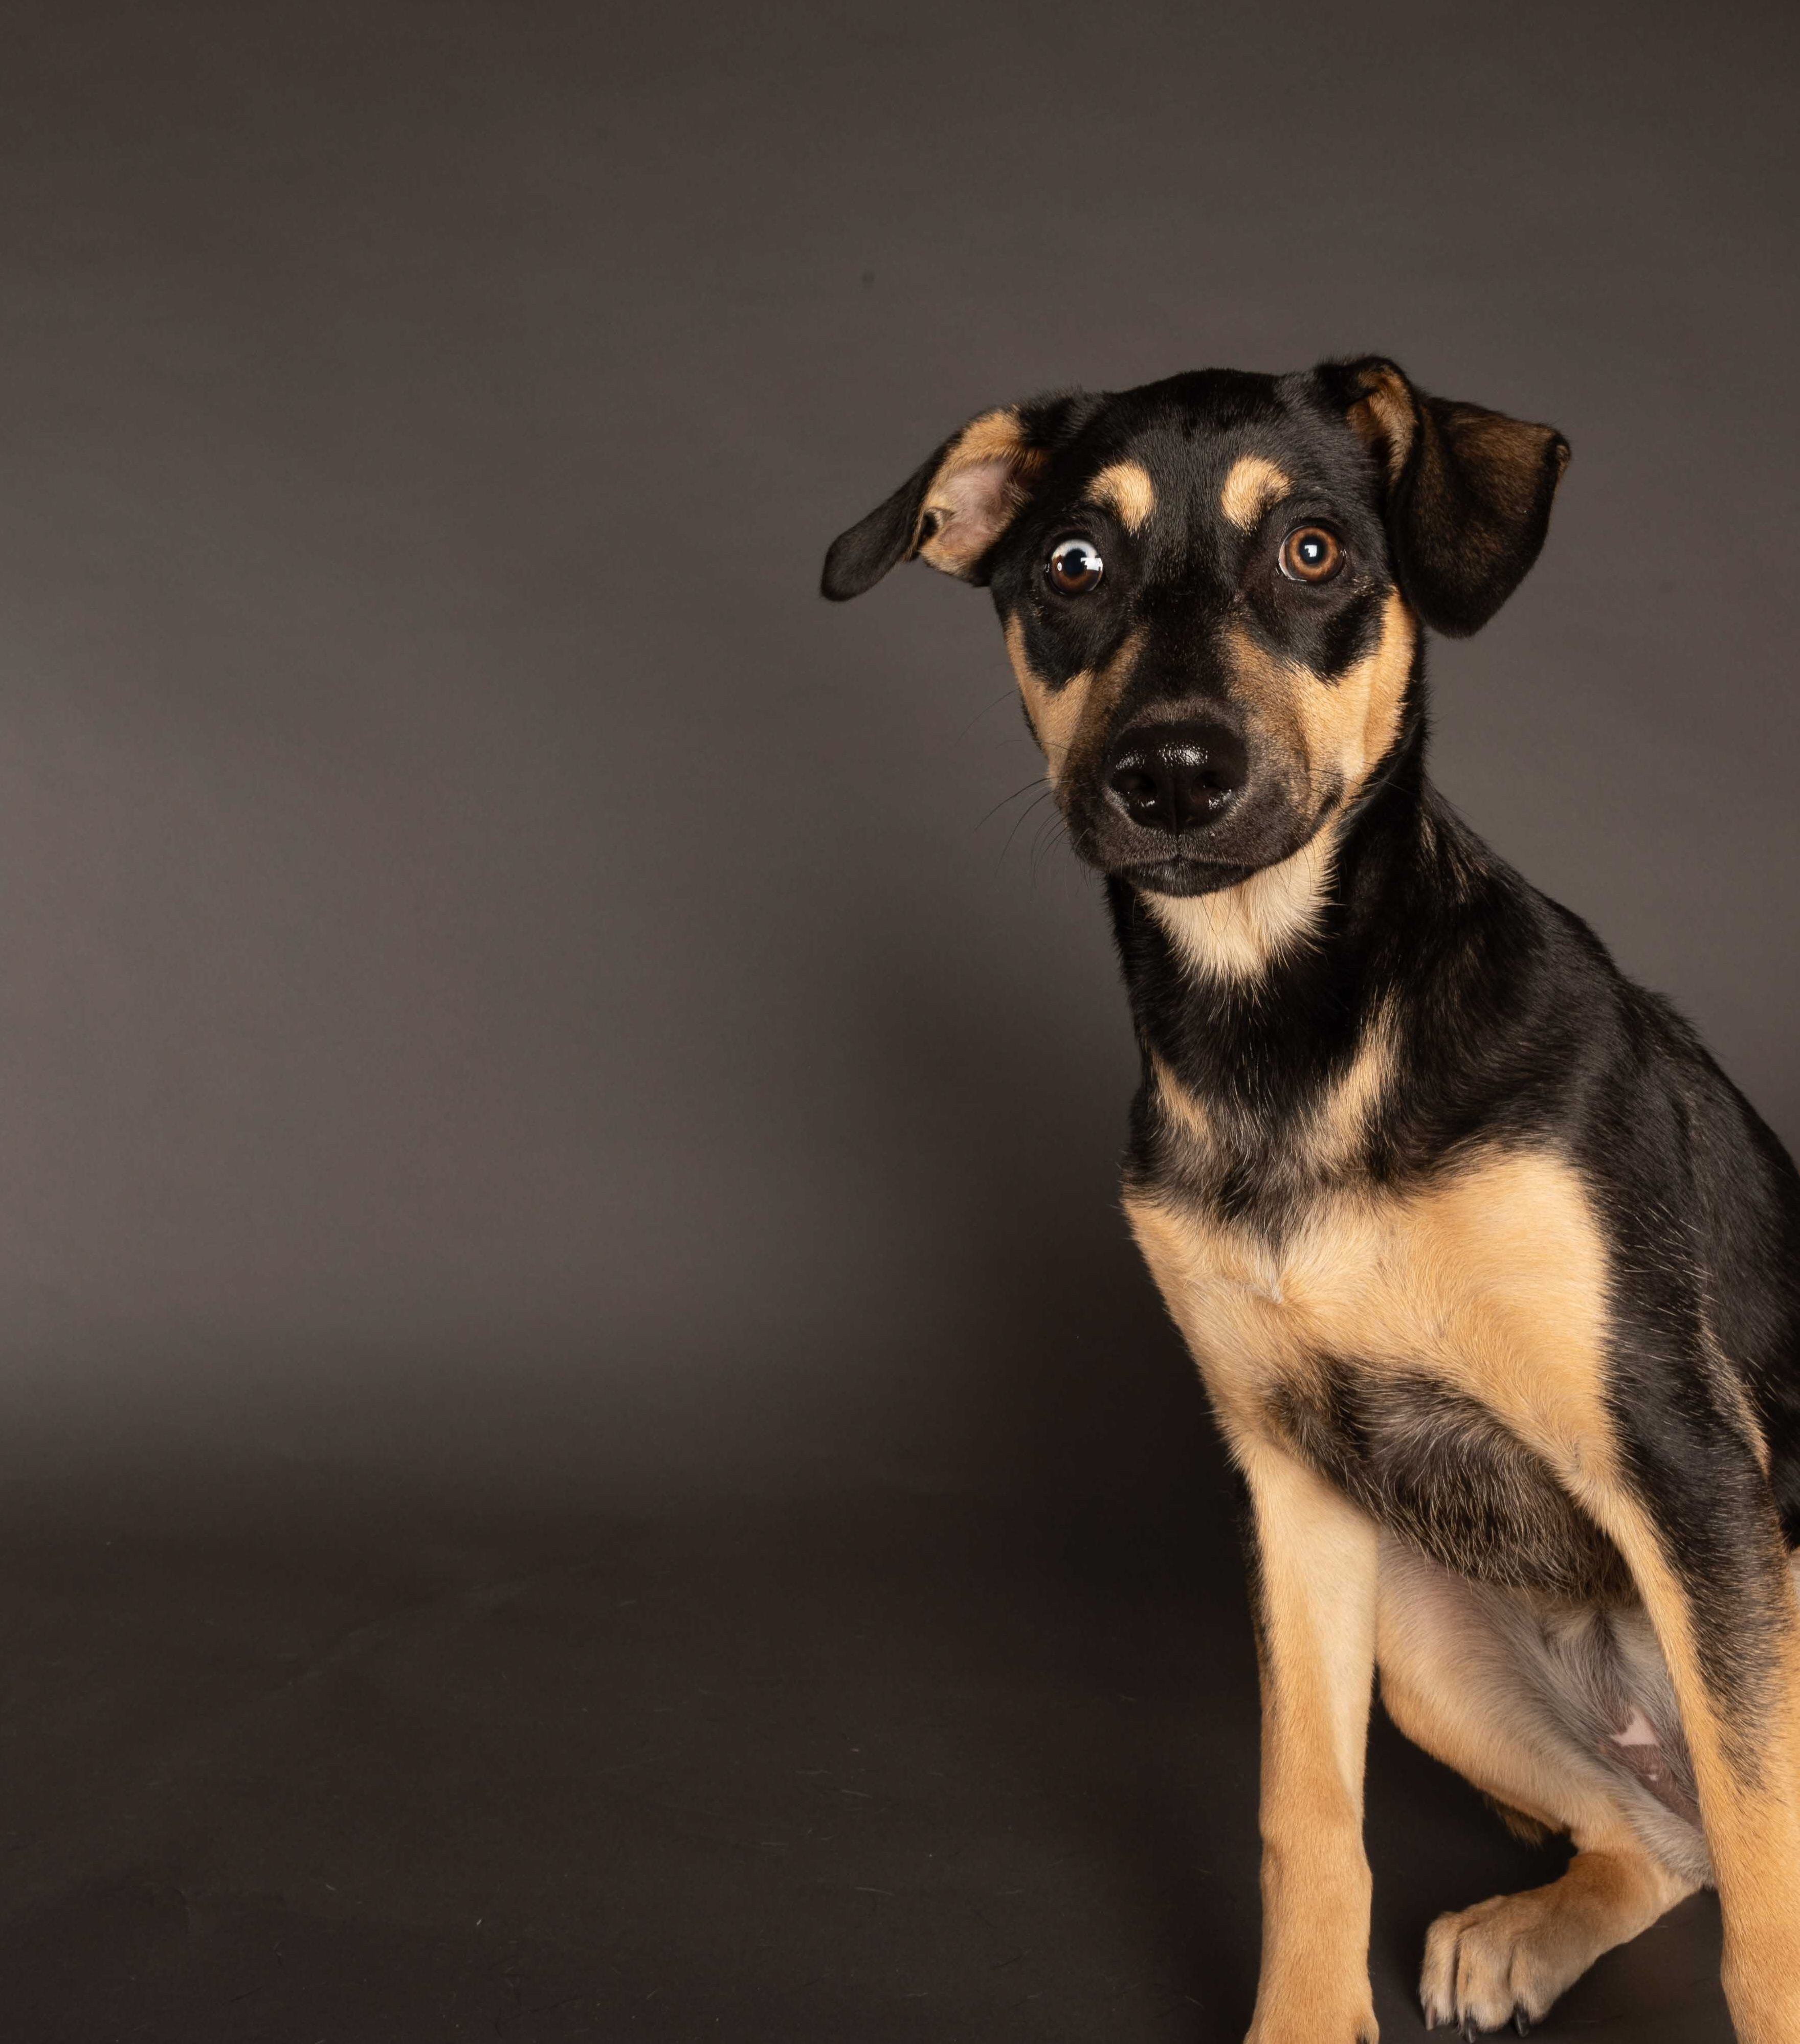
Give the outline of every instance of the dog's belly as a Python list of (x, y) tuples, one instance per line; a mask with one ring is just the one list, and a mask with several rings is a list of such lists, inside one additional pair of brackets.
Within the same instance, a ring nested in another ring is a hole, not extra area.
[(1320, 1194), (1274, 1237), (1199, 1208), (1134, 1189), (1125, 1203), (1140, 1249), (1199, 1366), (1228, 1437), (1273, 1439), (1310, 1462), (1379, 1520), (1447, 1566), (1475, 1578), (1585, 1598), (1625, 1585), (1623, 1562), (1571, 1493), (1612, 1438), (1606, 1400), (1606, 1264), (1603, 1237), (1576, 1173), (1552, 1154), (1513, 1151), (1475, 1158), (1458, 1174), (1402, 1193), (1360, 1186)]

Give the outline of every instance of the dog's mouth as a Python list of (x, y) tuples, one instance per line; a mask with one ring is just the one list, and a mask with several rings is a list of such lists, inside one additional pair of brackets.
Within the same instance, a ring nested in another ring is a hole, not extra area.
[(1205, 858), (1185, 854), (1176, 854), (1151, 860), (1133, 862), (1109, 867), (1110, 871), (1142, 892), (1178, 897), (1192, 897), (1238, 886), (1260, 869), (1256, 865)]
[(1071, 805), (1068, 818), (1073, 847), (1085, 863), (1144, 893), (1177, 898), (1200, 897), (1236, 887), (1299, 851), (1334, 813), (1331, 799), (1317, 806), (1295, 803), (1284, 787), (1274, 784), (1235, 801), (1213, 826), (1177, 832), (1144, 828), (1117, 813), (1115, 808)]

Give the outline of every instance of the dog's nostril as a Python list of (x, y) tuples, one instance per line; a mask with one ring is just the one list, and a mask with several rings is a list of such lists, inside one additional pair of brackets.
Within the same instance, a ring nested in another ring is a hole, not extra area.
[(1117, 768), (1109, 778), (1109, 786), (1134, 820), (1147, 823), (1158, 820), (1167, 799), (1165, 790), (1155, 774), (1141, 766), (1127, 765)]

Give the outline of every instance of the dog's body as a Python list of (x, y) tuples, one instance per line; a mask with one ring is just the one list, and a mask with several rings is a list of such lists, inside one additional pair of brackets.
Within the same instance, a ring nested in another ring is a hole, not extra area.
[(1367, 1975), (1370, 1883), (1361, 1842), (1363, 1751), (1373, 1669), (1396, 1722), (1518, 1819), (1572, 1835), (1576, 1856), (1557, 1883), (1440, 1919), (1429, 1937), (1421, 1992), (1427, 2018), (1477, 2031), (1533, 2021), (1587, 1965), (1707, 1880), (1721, 1892), (1728, 1999), (1746, 2044), (1800, 2044), (1800, 1621), (1789, 1558), (1800, 1537), (1800, 1181), (1775, 1139), (1668, 1008), (1624, 980), (1587, 928), (1513, 874), (1444, 807), (1425, 777), (1422, 625), (1461, 634), (1486, 621), (1536, 559), (1567, 448), (1551, 430), (1420, 395), (1391, 363), (1373, 359), (1279, 379), (1211, 371), (1113, 396), (1063, 396), (979, 417), (832, 550), (825, 593), (852, 596), (913, 555), (992, 588), (1027, 710), (1077, 850), (1105, 872), (1144, 1059), (1125, 1170), (1127, 1214), (1152, 1274), (1195, 1358), (1248, 1496), (1263, 1698), (1264, 1942), (1254, 2044), (1352, 2044), (1375, 2037)]

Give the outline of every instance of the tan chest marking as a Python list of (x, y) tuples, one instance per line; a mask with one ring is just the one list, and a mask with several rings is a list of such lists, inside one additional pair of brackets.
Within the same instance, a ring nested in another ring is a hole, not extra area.
[(1137, 1194), (1126, 1197), (1127, 1216), (1167, 1305), (1194, 1356), (1229, 1435), (1239, 1441), (1267, 1436), (1267, 1395), (1283, 1383), (1306, 1385), (1322, 1356), (1366, 1371), (1423, 1373), (1490, 1408), (1557, 1470), (1590, 1475), (1610, 1432), (1603, 1400), (1607, 1262), (1602, 1233), (1577, 1174), (1548, 1151), (1492, 1153), (1448, 1181), (1404, 1194), (1387, 1195), (1363, 1185), (1321, 1193), (1279, 1246), (1255, 1231)]

